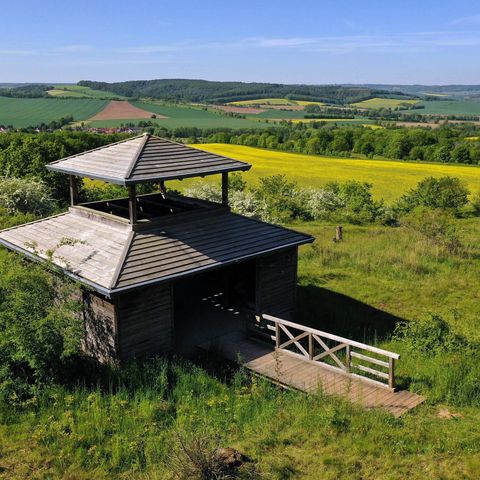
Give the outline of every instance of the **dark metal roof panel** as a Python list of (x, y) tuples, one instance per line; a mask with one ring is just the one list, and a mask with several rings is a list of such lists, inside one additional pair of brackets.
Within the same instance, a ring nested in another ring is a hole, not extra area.
[(311, 236), (237, 215), (229, 213), (195, 221), (185, 224), (179, 224), (148, 231), (136, 232), (132, 240), (122, 268), (119, 273), (117, 282), (113, 290), (128, 288), (148, 283), (154, 283), (235, 262), (276, 250), (313, 241)]

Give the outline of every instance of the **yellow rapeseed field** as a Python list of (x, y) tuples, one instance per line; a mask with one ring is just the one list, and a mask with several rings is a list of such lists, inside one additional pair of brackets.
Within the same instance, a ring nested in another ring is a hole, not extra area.
[(420, 163), (380, 160), (356, 159), (348, 159), (288, 153), (236, 145), (224, 144), (197, 144), (192, 147), (252, 163), (252, 170), (243, 174), (245, 179), (250, 182), (257, 182), (259, 177), (280, 174), (284, 174), (290, 179), (298, 181), (302, 186), (318, 187), (332, 181), (345, 181), (353, 179), (372, 183), (374, 195), (378, 199), (384, 199), (387, 203), (396, 199), (409, 189), (415, 186), (419, 181), (428, 176), (439, 177), (445, 175), (455, 176), (463, 180), (474, 194), (480, 190), (480, 167), (472, 166)]
[(394, 108), (399, 106), (403, 104), (414, 104), (418, 103), (418, 100), (389, 99), (387, 98), (374, 98), (358, 102), (350, 104), (354, 107), (365, 108), (371, 108), (375, 109), (380, 108)]

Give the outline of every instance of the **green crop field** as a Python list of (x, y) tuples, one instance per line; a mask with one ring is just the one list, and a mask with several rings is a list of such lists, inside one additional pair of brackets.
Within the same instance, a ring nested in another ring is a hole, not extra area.
[(426, 101), (419, 104), (425, 107), (423, 110), (415, 110), (415, 113), (446, 115), (480, 115), (480, 102), (470, 101), (438, 100), (440, 101)]
[(268, 109), (260, 113), (253, 115), (251, 115), (258, 119), (259, 118), (277, 119), (281, 118), (290, 119), (298, 118), (302, 119), (306, 114), (306, 112), (302, 110), (286, 110), (272, 109)]
[(88, 119), (104, 108), (108, 102), (106, 100), (94, 99), (70, 99), (40, 98), (36, 99), (0, 97), (0, 125), (12, 125), (17, 128), (31, 126), (35, 126), (43, 122), (48, 123), (70, 115), (77, 121)]
[(418, 100), (398, 99), (382, 98), (371, 98), (373, 99), (365, 100), (360, 102), (352, 103), (351, 106), (361, 108), (369, 108), (373, 109), (384, 108), (395, 108), (404, 105), (410, 105), (415, 104), (419, 102)]
[(260, 177), (278, 174), (284, 174), (290, 179), (296, 180), (303, 186), (318, 187), (332, 181), (345, 181), (353, 179), (373, 183), (373, 191), (376, 198), (391, 202), (416, 185), (419, 181), (428, 176), (437, 176), (448, 175), (458, 177), (466, 182), (472, 192), (480, 192), (480, 167), (472, 166), (419, 163), (381, 160), (348, 159), (287, 153), (229, 144), (201, 144), (194, 147), (214, 153), (249, 162), (253, 165), (251, 170), (243, 174), (248, 181), (256, 182)]
[(63, 84), (65, 85), (55, 85), (55, 89), (47, 92), (49, 96), (57, 97), (80, 98), (114, 99), (125, 99), (126, 97), (109, 92), (91, 89), (90, 87), (75, 85)]
[[(158, 114), (168, 117), (164, 119), (147, 119), (159, 125), (168, 128), (188, 127), (209, 128), (231, 128), (235, 129), (244, 128), (254, 128), (272, 126), (265, 122), (260, 122), (248, 119), (237, 118), (197, 108), (157, 103), (148, 103), (139, 101), (137, 102), (132, 102), (136, 107)], [(138, 124), (139, 119), (123, 119), (121, 120), (111, 120), (92, 121), (88, 124), (95, 127), (113, 127), (128, 123)]]

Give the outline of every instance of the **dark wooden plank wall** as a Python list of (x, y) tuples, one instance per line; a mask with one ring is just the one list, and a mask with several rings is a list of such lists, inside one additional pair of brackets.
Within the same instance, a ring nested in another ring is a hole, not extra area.
[(264, 313), (274, 315), (286, 319), (293, 319), (295, 313), (296, 301), (297, 273), (298, 246), (266, 256), (257, 259), (256, 278), (256, 305), (257, 313)]
[(172, 352), (174, 344), (173, 303), (173, 294), (171, 284), (162, 284), (157, 286), (141, 289), (119, 296), (117, 306), (118, 339), (119, 347), (119, 355), (122, 360), (142, 356), (159, 353), (168, 353)]
[(110, 301), (96, 292), (83, 290), (79, 291), (83, 301), (83, 309), (82, 309), (85, 333), (82, 347), (86, 354), (94, 357), (101, 362), (111, 362), (117, 360), (117, 334), (115, 305)]

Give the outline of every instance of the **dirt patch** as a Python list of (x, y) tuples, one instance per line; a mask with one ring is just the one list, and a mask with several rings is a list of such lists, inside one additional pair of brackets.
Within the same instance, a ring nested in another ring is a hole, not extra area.
[(168, 117), (144, 110), (136, 107), (127, 101), (110, 101), (105, 108), (89, 119), (90, 120), (105, 120), (128, 119), (151, 119), (153, 114), (158, 119), (168, 118)]
[(265, 111), (265, 109), (261, 108), (247, 107), (227, 106), (217, 105), (213, 107), (219, 110), (226, 112), (244, 114), (259, 114)]
[(438, 418), (447, 419), (462, 418), (462, 416), (460, 413), (456, 413), (452, 412), (447, 408), (440, 408), (438, 412), (437, 411), (437, 416)]

